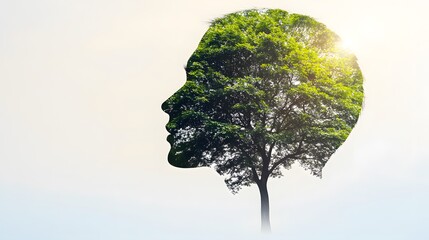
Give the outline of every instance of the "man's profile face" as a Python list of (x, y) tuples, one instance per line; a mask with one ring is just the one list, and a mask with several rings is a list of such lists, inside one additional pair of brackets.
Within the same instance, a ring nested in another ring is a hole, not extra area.
[(169, 133), (167, 140), (170, 144), (170, 149), (168, 159), (170, 164), (177, 167), (196, 167), (194, 165), (187, 163), (186, 159), (180, 158), (181, 161), (178, 161), (177, 153), (179, 153), (185, 157), (184, 150), (191, 151), (193, 143), (187, 143), (187, 141), (192, 140), (193, 135), (195, 132), (195, 128), (197, 125), (196, 119), (186, 119), (180, 115), (186, 114), (187, 111), (191, 111), (195, 106), (193, 107), (195, 94), (193, 94), (194, 83), (188, 79), (185, 84), (162, 104), (162, 110), (169, 115), (169, 121), (166, 125), (166, 129)]

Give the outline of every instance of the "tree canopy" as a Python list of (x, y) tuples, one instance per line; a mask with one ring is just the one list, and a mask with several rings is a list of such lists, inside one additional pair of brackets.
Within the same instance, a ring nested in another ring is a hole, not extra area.
[(171, 133), (168, 138), (171, 148), (168, 159), (173, 166), (187, 168), (208, 166), (212, 167), (223, 176), (228, 187), (235, 194), (242, 186), (266, 184), (268, 177), (278, 177), (282, 175), (281, 168), (288, 169), (296, 162), (316, 176), (321, 177), (323, 168), (331, 156), (346, 139), (357, 121), (361, 110), (363, 99), (363, 77), (354, 55), (338, 47), (339, 37), (324, 25), (307, 16), (292, 14), (282, 10), (244, 10), (229, 14), (213, 21), (186, 65), (187, 80), (183, 87), (162, 104), (162, 108), (171, 117), (166, 129)]

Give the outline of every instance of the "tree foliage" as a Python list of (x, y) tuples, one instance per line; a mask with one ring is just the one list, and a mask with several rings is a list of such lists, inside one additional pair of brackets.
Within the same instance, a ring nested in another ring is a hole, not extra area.
[(363, 98), (363, 78), (354, 55), (337, 47), (340, 38), (322, 24), (307, 16), (292, 14), (282, 10), (248, 10), (227, 15), (212, 22), (210, 27), (186, 65), (187, 80), (183, 87), (162, 104), (162, 109), (171, 116), (166, 128), (170, 133), (168, 140), (171, 145), (168, 161), (174, 166), (187, 168), (207, 166), (215, 168), (217, 172), (225, 177), (225, 181), (230, 190), (234, 193), (244, 186), (265, 181), (270, 177), (278, 177), (282, 175), (281, 168), (288, 169), (296, 162), (316, 176), (321, 177), (322, 169), (330, 157), (349, 135), (360, 114)]

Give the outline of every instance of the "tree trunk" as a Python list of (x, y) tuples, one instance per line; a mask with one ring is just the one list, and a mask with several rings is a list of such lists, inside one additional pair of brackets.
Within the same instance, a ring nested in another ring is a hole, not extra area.
[(267, 181), (262, 181), (258, 186), (260, 192), (261, 204), (261, 232), (266, 233), (270, 233), (271, 231), (270, 220), (269, 203), (269, 199), (267, 187)]

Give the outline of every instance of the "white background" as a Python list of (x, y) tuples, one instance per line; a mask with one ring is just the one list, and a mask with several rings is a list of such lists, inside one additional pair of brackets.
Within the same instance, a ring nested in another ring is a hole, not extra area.
[(160, 108), (161, 103), (181, 87), (185, 80), (184, 66), (213, 19), (227, 13), (252, 8), (280, 8), (290, 12), (308, 15), (325, 24), (343, 38), (344, 42), (357, 56), (365, 78), (365, 107), (358, 123), (349, 138), (325, 166), (323, 179), (317, 179), (297, 166), (285, 173), (285, 177), (269, 182), (273, 234), (272, 239), (321, 240), (352, 239), (427, 239), (429, 219), (428, 135), (429, 131), (428, 92), (429, 19), (427, 2), (419, 0), (397, 1), (292, 0), (274, 1), (183, 0), (179, 1), (154, 0), (132, 1), (89, 0), (61, 1), (0, 0), (0, 240), (127, 239), (241, 239), (259, 236), (259, 195), (256, 187), (246, 188), (236, 195), (231, 194), (213, 169), (178, 169), (167, 164), (169, 145), (165, 140), (168, 117)]

